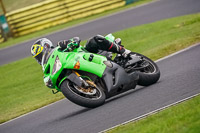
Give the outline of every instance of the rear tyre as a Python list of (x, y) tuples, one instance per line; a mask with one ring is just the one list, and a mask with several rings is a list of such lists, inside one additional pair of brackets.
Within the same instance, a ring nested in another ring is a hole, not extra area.
[(148, 86), (153, 84), (157, 82), (159, 80), (160, 76), (160, 71), (156, 63), (147, 57), (138, 53), (133, 52), (130, 54), (135, 54), (142, 57), (145, 63), (148, 63), (148, 67), (145, 68), (137, 72), (139, 76), (138, 85), (144, 86)]
[(106, 97), (104, 91), (97, 85), (92, 87), (90, 92), (87, 89), (81, 88), (76, 85), (72, 82), (68, 80), (65, 80), (61, 85), (61, 90), (65, 97), (71, 101), (81, 106), (89, 108), (94, 108), (103, 105), (105, 101)]

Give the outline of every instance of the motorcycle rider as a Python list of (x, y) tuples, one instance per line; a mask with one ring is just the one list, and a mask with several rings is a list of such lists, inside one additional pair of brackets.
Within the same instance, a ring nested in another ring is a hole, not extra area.
[[(121, 40), (122, 39), (118, 38), (113, 42), (108, 41), (104, 36), (100, 35), (97, 35), (89, 39), (85, 46), (85, 49), (90, 52), (94, 53), (98, 53), (99, 49), (100, 50), (108, 51), (120, 54), (124, 57), (126, 58), (129, 54), (131, 51), (124, 48), (121, 44)], [(44, 71), (44, 67), (43, 65), (46, 64), (47, 61), (54, 49), (55, 48), (50, 40), (46, 38), (40, 38), (42, 39), (38, 39), (32, 46), (31, 49), (31, 53), (32, 55), (41, 66), (42, 64), (42, 67)], [(68, 40), (62, 40), (58, 42), (57, 46), (60, 47), (61, 50), (66, 50), (71, 51), (74, 49), (79, 47), (81, 41), (79, 37), (74, 37)], [(48, 78), (44, 78), (45, 86), (46, 84), (49, 88), (48, 83)]]
[[(118, 38), (113, 43), (105, 39), (105, 37), (101, 35), (97, 35), (89, 39), (85, 46), (85, 49), (90, 52), (94, 53), (98, 53), (99, 50), (103, 50), (121, 54), (123, 56), (126, 58), (129, 54), (131, 51), (124, 48), (121, 44), (121, 40), (122, 39)], [(36, 59), (39, 64), (42, 65), (42, 59), (45, 53), (47, 54), (47, 53), (51, 52), (52, 49), (54, 49), (54, 47), (52, 43), (49, 39), (45, 38), (40, 38), (42, 39), (39, 39), (33, 44), (31, 48), (31, 52), (32, 56)], [(80, 44), (81, 41), (79, 37), (74, 37), (68, 40), (62, 40), (58, 42), (57, 46), (59, 46), (61, 50), (67, 49), (70, 51), (71, 51), (75, 48), (77, 48), (81, 45)]]

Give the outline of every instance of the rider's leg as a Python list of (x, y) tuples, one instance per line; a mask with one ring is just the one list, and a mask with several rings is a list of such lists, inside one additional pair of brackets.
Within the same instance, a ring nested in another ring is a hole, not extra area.
[(86, 45), (85, 47), (87, 51), (88, 50), (90, 52), (97, 53), (99, 49), (100, 50), (110, 51), (112, 52), (121, 54), (125, 57), (132, 51), (128, 50), (114, 42), (114, 43), (111, 42), (105, 39), (104, 36), (98, 35), (90, 39), (89, 40)]

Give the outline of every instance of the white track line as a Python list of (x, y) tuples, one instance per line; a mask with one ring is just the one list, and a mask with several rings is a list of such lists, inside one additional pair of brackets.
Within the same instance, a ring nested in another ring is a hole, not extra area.
[(181, 53), (195, 47), (199, 45), (200, 45), (200, 43), (195, 43), (197, 44), (193, 44), (193, 45), (181, 50), (176, 52), (164, 57), (157, 60), (154, 62), (159, 62), (166, 59)]
[(173, 103), (160, 108), (150, 112), (137, 117), (130, 120), (114, 126), (110, 128), (100, 132), (98, 133), (104, 133), (109, 130), (116, 128), (116, 127), (124, 125), (131, 122), (137, 121), (141, 119), (145, 118), (150, 115), (154, 114), (165, 109), (175, 105), (185, 101), (197, 96), (200, 95), (200, 93), (193, 95), (189, 97), (183, 99)]
[[(62, 100), (66, 100), (64, 99), (63, 99), (61, 100), (60, 100), (51, 104), (47, 105), (33, 111), (28, 113), (15, 118), (1, 124), (0, 125), (1, 126), (8, 123), (20, 118), (35, 112), (50, 106), (57, 103), (62, 101)], [(184, 49), (179, 51), (167, 56), (156, 61), (154, 62), (158, 62), (166, 59), (176, 55), (183, 52), (188, 50), (199, 45), (200, 45), (200, 43), (197, 43), (193, 45)]]
[(65, 99), (61, 99), (61, 100), (55, 102), (42, 107), (38, 109), (32, 111), (28, 113), (27, 113), (15, 118), (8, 121), (0, 124), (0, 126), (1, 126), (8, 123), (18, 119), (20, 118), (28, 115), (41, 110), (45, 108), (55, 104), (62, 101), (62, 100), (66, 100)]

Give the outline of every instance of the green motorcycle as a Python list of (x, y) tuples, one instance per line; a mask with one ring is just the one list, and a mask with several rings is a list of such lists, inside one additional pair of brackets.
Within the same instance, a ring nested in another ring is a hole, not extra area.
[[(98, 54), (90, 53), (81, 46), (72, 51), (64, 50), (61, 51), (58, 47), (53, 50), (45, 60), (45, 65), (43, 65), (44, 76), (48, 86), (58, 91), (52, 93), (62, 92), (66, 98), (75, 103), (81, 106), (90, 108), (94, 108), (104, 104), (106, 99), (118, 94), (134, 88), (138, 85), (147, 86), (157, 82), (160, 77), (160, 71), (157, 65), (150, 59), (145, 56), (138, 53), (133, 52), (126, 58), (125, 58), (119, 54), (112, 60), (112, 53), (105, 51), (100, 51)], [(114, 38), (111, 34), (105, 38), (113, 42)]]

